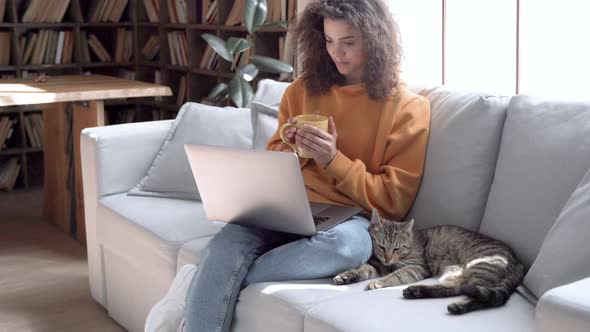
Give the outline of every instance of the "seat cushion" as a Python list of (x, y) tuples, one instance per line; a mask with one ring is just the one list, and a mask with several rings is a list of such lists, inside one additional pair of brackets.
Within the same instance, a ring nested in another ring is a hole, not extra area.
[(177, 260), (177, 270), (180, 270), (184, 265), (188, 264), (199, 265), (200, 263), (201, 255), (204, 249), (206, 248), (213, 236), (205, 236), (186, 242), (180, 249), (178, 253)]
[[(534, 331), (534, 306), (518, 294), (513, 294), (507, 304), (503, 307), (473, 312), (459, 316), (455, 316), (448, 313), (446, 308), (449, 303), (462, 299), (461, 297), (409, 300), (402, 297), (402, 290), (407, 286), (400, 286), (391, 288), (362, 292), (356, 292), (325, 301), (314, 306), (309, 310), (304, 323), (304, 332), (327, 332), (331, 331), (346, 332), (378, 332), (401, 331), (424, 332), (438, 331), (469, 332), (477, 331), (482, 332), (521, 332)], [(434, 278), (420, 283), (435, 284)]]
[(100, 199), (97, 211), (97, 238), (100, 243), (123, 258), (140, 266), (154, 266), (154, 272), (161, 270), (174, 274), (176, 270), (178, 252), (182, 245), (194, 239), (210, 237), (222, 227), (224, 223), (208, 221), (201, 202), (175, 199), (134, 196), (129, 196), (124, 193), (105, 197)]
[(269, 282), (252, 284), (241, 291), (236, 308), (233, 324), (233, 330), (243, 332), (270, 332), (279, 331), (283, 332), (296, 331), (303, 331), (304, 319), (307, 311), (315, 305), (324, 301), (345, 295), (351, 292), (362, 292), (367, 282), (344, 286), (337, 286), (332, 284), (329, 278), (309, 281)]
[(431, 106), (431, 120), (429, 140), (427, 148), (425, 168), (420, 189), (409, 215), (416, 220), (416, 228), (426, 228), (442, 224), (450, 224), (475, 231), (479, 229), (490, 187), (492, 182), (501, 135), (509, 99), (503, 97), (450, 90), (444, 87), (428, 88), (413, 87), (412, 90), (428, 98)]
[(563, 207), (590, 166), (590, 103), (576, 103), (552, 101), (526, 96), (514, 96), (510, 102), (495, 174), (480, 232), (484, 234), (503, 241), (510, 245), (521, 260), (530, 268), (547, 233), (557, 218)]
[(590, 277), (590, 247), (586, 241), (590, 232), (590, 171), (588, 171), (583, 179), (571, 196), (544, 240), (538, 255), (526, 276), (523, 283), (539, 298), (550, 289), (582, 279)]

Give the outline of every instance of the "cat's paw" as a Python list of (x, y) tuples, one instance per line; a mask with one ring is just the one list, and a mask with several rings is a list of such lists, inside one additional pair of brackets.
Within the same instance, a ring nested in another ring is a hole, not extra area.
[(379, 280), (377, 281), (376, 281), (369, 283), (366, 289), (367, 290), (374, 290), (383, 288), (387, 287), (386, 284)]
[(463, 304), (459, 303), (452, 303), (447, 306), (447, 308), (449, 313), (457, 315), (466, 313), (467, 311), (467, 306)]
[(422, 287), (416, 286), (410, 286), (405, 289), (404, 289), (402, 295), (403, 293), (404, 298), (411, 299), (415, 299), (422, 298), (425, 296), (422, 292)]
[(336, 285), (343, 285), (352, 283), (357, 282), (359, 278), (358, 273), (357, 273), (353, 271), (348, 271), (341, 273), (334, 277), (333, 280)]

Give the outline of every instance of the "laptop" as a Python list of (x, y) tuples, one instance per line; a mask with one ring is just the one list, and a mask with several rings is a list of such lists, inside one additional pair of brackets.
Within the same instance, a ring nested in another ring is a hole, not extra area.
[(295, 234), (310, 236), (319, 231), (326, 230), (346, 220), (362, 210), (359, 208), (347, 206), (311, 203), (307, 199), (307, 195), (297, 155), (293, 153), (223, 147), (217, 146), (185, 144), (185, 149), (208, 219)]

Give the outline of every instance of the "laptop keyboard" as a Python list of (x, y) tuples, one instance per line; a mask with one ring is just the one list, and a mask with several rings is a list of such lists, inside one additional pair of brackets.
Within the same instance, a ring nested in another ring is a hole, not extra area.
[(319, 225), (324, 222), (330, 219), (329, 217), (315, 216), (314, 214), (313, 219), (314, 223), (316, 226)]

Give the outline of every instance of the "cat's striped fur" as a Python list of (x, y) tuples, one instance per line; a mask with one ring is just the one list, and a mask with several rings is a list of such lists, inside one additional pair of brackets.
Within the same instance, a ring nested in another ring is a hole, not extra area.
[(402, 223), (383, 219), (374, 210), (369, 229), (373, 243), (373, 255), (367, 263), (355, 269), (341, 273), (334, 278), (335, 284), (347, 284), (378, 277), (382, 278), (369, 284), (367, 289), (371, 290), (411, 283), (435, 276), (440, 277), (438, 285), (418, 285), (407, 287), (403, 292), (403, 296), (409, 299), (443, 297), (466, 295), (467, 299), (448, 305), (448, 311), (454, 314), (460, 314), (484, 308), (500, 306), (506, 303), (511, 294), (521, 282), (525, 273), (525, 268), (506, 244), (477, 233), (471, 232), (455, 226), (441, 226), (423, 230), (412, 230), (413, 220)]

